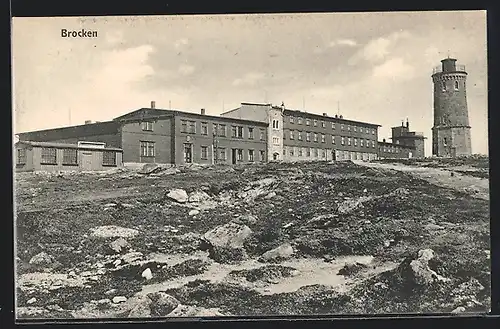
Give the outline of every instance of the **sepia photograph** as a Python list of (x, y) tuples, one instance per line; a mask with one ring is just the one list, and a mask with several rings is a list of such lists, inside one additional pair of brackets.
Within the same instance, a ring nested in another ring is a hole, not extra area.
[(47, 17), (12, 17), (12, 96), (15, 268), (15, 319), (121, 319), (403, 314), (487, 314), (491, 308), (490, 224), (489, 186), (487, 28), (486, 11), (387, 12)]

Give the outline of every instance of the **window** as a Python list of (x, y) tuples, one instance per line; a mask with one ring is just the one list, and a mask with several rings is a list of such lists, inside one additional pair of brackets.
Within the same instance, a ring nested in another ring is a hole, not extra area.
[(235, 138), (243, 138), (243, 127), (241, 126), (232, 126), (232, 137)]
[(347, 125), (347, 130), (350, 131), (351, 130), (351, 126), (349, 125)]
[(279, 145), (280, 143), (279, 137), (273, 137), (272, 140), (274, 145)]
[(187, 121), (185, 120), (181, 120), (181, 132), (186, 133), (187, 133)]
[(63, 152), (63, 165), (78, 165), (77, 156), (77, 149), (64, 149)]
[(289, 150), (290, 156), (294, 156), (294, 147), (290, 147), (290, 152)]
[(303, 154), (303, 151), (301, 147), (299, 147), (298, 150), (298, 155), (300, 158)]
[(302, 132), (300, 131), (298, 131), (298, 140), (302, 140)]
[(194, 121), (188, 121), (188, 132), (190, 133), (194, 133), (192, 134), (196, 133), (196, 122)]
[(283, 156), (286, 156), (286, 149), (283, 149)]
[(318, 122), (317, 120), (313, 120), (313, 126), (316, 127)]
[(311, 155), (311, 150), (312, 149), (308, 148), (307, 147), (306, 152), (307, 157), (310, 157)]
[(242, 161), (243, 159), (243, 151), (242, 149), (238, 149), (237, 152), (237, 159), (238, 161)]
[(341, 145), (345, 145), (345, 137), (342, 136), (341, 139)]
[(445, 137), (443, 141), (443, 145), (446, 146), (447, 146), (447, 138)]
[(363, 147), (364, 147), (364, 140), (362, 139), (360, 139), (360, 146)]
[(205, 159), (204, 160), (208, 159), (208, 147), (206, 146), (201, 146), (201, 159)]
[(326, 150), (322, 150), (322, 158), (326, 158)]
[(254, 162), (254, 150), (248, 150), (248, 154), (249, 160), (250, 162)]
[(248, 130), (248, 138), (250, 139), (254, 139), (254, 129), (253, 127), (249, 127)]
[(218, 151), (219, 155), (219, 159), (222, 160), (226, 160), (226, 149), (224, 148), (219, 148)]
[(237, 130), (237, 137), (239, 138), (243, 138), (243, 127), (241, 126), (239, 126)]
[(306, 132), (306, 141), (310, 141), (310, 132)]
[(273, 119), (272, 124), (273, 129), (278, 130), (279, 130), (279, 122), (278, 120), (274, 120)]
[(290, 130), (290, 139), (293, 140), (294, 139), (294, 135), (293, 130)]
[(354, 146), (357, 146), (358, 142), (357, 138), (354, 138)]
[(444, 80), (442, 83), (441, 89), (442, 87), (442, 91), (446, 91), (446, 83)]
[(335, 144), (335, 136), (333, 135), (331, 136), (332, 144)]
[(263, 141), (265, 140), (265, 131), (264, 129), (260, 129), (260, 140)]
[(459, 90), (459, 82), (457, 81), (456, 80), (454, 84), (455, 90)]
[(116, 166), (116, 152), (112, 151), (104, 151), (103, 154), (103, 166)]
[(340, 126), (341, 130), (344, 130), (344, 124), (341, 124)]
[(335, 128), (336, 126), (335, 122), (332, 122), (331, 125), (332, 129), (337, 129)]
[(318, 134), (316, 133), (314, 133), (314, 142), (318, 142)]
[(153, 131), (153, 122), (144, 121), (146, 122), (142, 122), (141, 125), (143, 131)]
[(309, 126), (310, 124), (310, 119), (306, 119), (306, 125)]
[(355, 125), (353, 128), (354, 132), (357, 132), (357, 127)]
[(17, 164), (22, 165), (24, 165), (26, 162), (26, 149), (22, 148), (18, 148), (20, 149), (17, 149)]
[(57, 160), (56, 149), (54, 148), (42, 148), (41, 160), (41, 164), (57, 164)]
[(321, 121), (321, 124), (322, 128), (326, 128), (326, 122), (325, 121)]
[(375, 135), (375, 129), (372, 129), (372, 135)]
[(265, 152), (264, 150), (260, 150), (260, 161), (265, 161)]
[(216, 136), (218, 132), (218, 125), (215, 123), (213, 123), (212, 125), (213, 129), (212, 127), (212, 132), (213, 136)]
[(372, 140), (371, 144), (372, 142), (372, 148), (375, 148), (375, 141)]
[(366, 128), (365, 133), (368, 134), (369, 134), (369, 130), (370, 129)]
[(348, 144), (350, 147), (351, 143), (351, 137), (348, 137)]
[(293, 124), (294, 122), (294, 117), (290, 116), (289, 120), (291, 120), (289, 122)]
[(222, 137), (226, 137), (226, 125), (224, 124), (219, 124), (219, 136)]
[(232, 126), (231, 129), (231, 137), (235, 138), (237, 135), (237, 128), (236, 126)]
[(140, 144), (141, 152), (141, 156), (144, 157), (154, 157), (155, 155), (155, 143), (153, 142), (141, 141)]
[(322, 134), (321, 137), (321, 142), (324, 143), (326, 142), (326, 138), (325, 134)]
[(319, 152), (318, 149), (314, 149), (314, 153), (315, 157), (318, 157), (319, 156)]
[(206, 122), (202, 122), (201, 125), (201, 134), (204, 135), (208, 135), (208, 123)]
[(303, 120), (302, 118), (298, 118), (298, 124), (302, 124)]

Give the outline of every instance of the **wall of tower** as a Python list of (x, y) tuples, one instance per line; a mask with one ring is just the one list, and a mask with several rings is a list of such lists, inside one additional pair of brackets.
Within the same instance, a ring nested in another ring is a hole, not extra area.
[(425, 156), (424, 140), (423, 138), (421, 139), (416, 139), (414, 140), (415, 152), (414, 157), (419, 158), (424, 158)]
[(466, 73), (457, 72), (453, 73), (438, 73), (433, 76), (434, 88), (434, 126), (469, 126), (468, 110), (467, 106), (466, 89)]
[(457, 156), (472, 155), (471, 146), (470, 127), (454, 127), (452, 128), (435, 128), (433, 131), (433, 155), (444, 157), (453, 157)]

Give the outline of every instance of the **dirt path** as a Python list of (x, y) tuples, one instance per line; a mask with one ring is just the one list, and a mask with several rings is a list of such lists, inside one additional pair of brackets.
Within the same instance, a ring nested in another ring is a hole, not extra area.
[(378, 163), (371, 163), (359, 161), (354, 161), (356, 164), (371, 168), (394, 170), (409, 173), (415, 177), (423, 179), (435, 185), (447, 188), (451, 188), (459, 191), (468, 193), (478, 198), (485, 200), (489, 200), (489, 179), (474, 177), (454, 172), (452, 177), (450, 170), (435, 168), (430, 168), (398, 164)]

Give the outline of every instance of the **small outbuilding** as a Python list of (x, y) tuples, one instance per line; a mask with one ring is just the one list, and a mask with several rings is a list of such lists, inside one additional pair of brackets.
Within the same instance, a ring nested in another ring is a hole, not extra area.
[(15, 168), (16, 172), (31, 171), (100, 171), (123, 166), (123, 150), (118, 148), (113, 148), (105, 147), (105, 143), (87, 143), (73, 144), (46, 142), (20, 141), (15, 144)]

